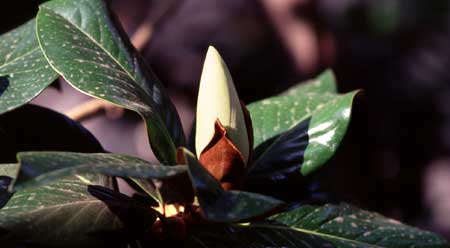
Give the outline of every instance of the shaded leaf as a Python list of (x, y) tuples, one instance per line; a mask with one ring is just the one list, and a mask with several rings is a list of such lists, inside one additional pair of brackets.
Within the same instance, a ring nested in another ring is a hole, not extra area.
[[(274, 141), (276, 136), (298, 125), (300, 122), (310, 118), (308, 133), (309, 143), (304, 151), (303, 162), (301, 168), (301, 173), (305, 175), (313, 171), (325, 163), (335, 152), (345, 133), (350, 120), (353, 100), (358, 91), (354, 91), (346, 94), (342, 94), (332, 93), (333, 88), (330, 86), (333, 78), (329, 71), (326, 74), (319, 77), (308, 84), (297, 86), (289, 90), (284, 94), (266, 99), (250, 104), (248, 108), (252, 116), (255, 142), (254, 145), (256, 148), (264, 142), (270, 140)], [(267, 148), (270, 145), (265, 144)]]
[(339, 248), (348, 248), (352, 247), (359, 248), (408, 248), (412, 247), (421, 248), (438, 248), (450, 247), (446, 240), (435, 234), (405, 225), (397, 221), (385, 217), (378, 214), (362, 210), (347, 204), (334, 205), (329, 204), (322, 206), (314, 206), (306, 205), (294, 210), (276, 215), (269, 218), (272, 222), (268, 224), (255, 223), (254, 226), (278, 229), (289, 229), (301, 233), (305, 233), (320, 237), (329, 241)]
[(37, 17), (37, 34), (39, 43), (51, 66), (70, 84), (82, 92), (95, 97), (103, 99), (125, 108), (138, 112), (146, 120), (150, 143), (157, 158), (164, 164), (170, 165), (175, 164), (176, 147), (186, 144), (178, 114), (158, 79), (152, 74), (122, 31), (120, 26), (114, 26), (114, 20), (110, 18), (104, 2), (100, 0), (83, 0), (79, 1), (63, 0), (57, 0), (41, 4)]
[(0, 176), (0, 209), (8, 202), (12, 195), (12, 194), (9, 190), (9, 188), (13, 181), (13, 178), (6, 176)]
[(255, 153), (258, 158), (253, 164), (249, 172), (249, 177), (267, 177), (273, 180), (283, 180), (291, 173), (299, 171), (303, 162), (304, 152), (308, 144), (308, 130), (310, 118), (302, 121), (294, 127), (278, 136), (274, 137), (275, 140), (271, 140), (265, 141), (269, 144), (262, 143), (256, 150)]
[(19, 165), (17, 164), (0, 164), (0, 209), (5, 205), (12, 195), (12, 194), (9, 189), (13, 181), (17, 174), (19, 169)]
[(16, 153), (23, 151), (61, 151), (84, 152), (104, 152), (100, 144), (91, 133), (78, 123), (59, 113), (39, 106), (31, 105), (26, 105), (2, 115), (0, 115), (0, 147), (2, 147), (2, 151), (0, 155), (0, 163), (12, 163), (16, 162)]
[(37, 41), (35, 33), (35, 21), (34, 19), (7, 33), (0, 36), (0, 114), (18, 107), (32, 100), (54, 81), (58, 76), (49, 65), (42, 53)]
[(108, 245), (114, 244), (113, 237), (110, 239), (101, 239), (96, 237), (96, 233), (111, 231), (123, 228), (123, 226), (119, 219), (113, 214), (103, 202), (91, 196), (86, 190), (86, 185), (76, 180), (62, 180), (50, 185), (34, 189), (26, 190), (15, 193), (5, 207), (0, 210), (0, 228), (9, 232), (0, 238), (0, 243), (13, 242), (44, 246), (45, 247), (108, 247)]
[(155, 179), (166, 178), (187, 172), (187, 166), (172, 166), (170, 167), (158, 165), (152, 165), (141, 159), (125, 155), (100, 153), (89, 154), (62, 152), (24, 152), (18, 154), (20, 166), (20, 172), (14, 187), (16, 190), (50, 183), (56, 180), (78, 174), (93, 174), (98, 173), (111, 176), (143, 178), (148, 179)]
[(148, 180), (136, 178), (131, 178), (127, 180), (127, 182), (133, 189), (146, 195), (151, 197), (157, 204), (155, 205), (162, 205), (164, 201), (159, 189), (155, 186), (155, 184), (152, 180)]
[(88, 192), (92, 195), (106, 204), (110, 210), (112, 212), (121, 220), (124, 226), (129, 234), (134, 236), (138, 236), (143, 233), (155, 222), (158, 215), (156, 211), (152, 209), (150, 205), (146, 205), (132, 198), (113, 190), (104, 187), (91, 185), (88, 188)]
[(236, 222), (263, 215), (269, 212), (282, 204), (282, 202), (273, 198), (258, 194), (240, 191), (226, 191), (221, 187), (220, 182), (215, 179), (200, 163), (191, 152), (183, 148), (182, 152), (189, 169), (189, 175), (204, 215), (208, 220), (218, 222)]
[(334, 248), (335, 246), (330, 242), (320, 237), (306, 233), (298, 232), (294, 230), (264, 227), (229, 225), (207, 225), (190, 228), (189, 238), (187, 243), (187, 247), (205, 247), (228, 248), (245, 248), (249, 247), (260, 248), (292, 248), (290, 247), (307, 248), (317, 247), (324, 248)]

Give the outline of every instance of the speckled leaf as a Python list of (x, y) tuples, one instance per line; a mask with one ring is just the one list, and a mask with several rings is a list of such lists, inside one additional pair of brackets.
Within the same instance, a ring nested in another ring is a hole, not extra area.
[(208, 225), (191, 228), (189, 229), (188, 240), (185, 241), (186, 247), (203, 247), (226, 248), (245, 248), (249, 247), (258, 248), (333, 248), (336, 247), (329, 241), (315, 235), (299, 232), (289, 229), (271, 228), (270, 225), (262, 227), (258, 227), (250, 225), (246, 226), (230, 225)]
[(319, 75), (315, 78), (304, 82), (298, 85), (293, 87), (282, 93), (284, 95), (292, 95), (294, 96), (299, 94), (320, 93), (330, 93), (334, 94), (337, 93), (336, 79), (334, 73), (329, 69)]
[(157, 158), (164, 164), (173, 165), (175, 161), (176, 147), (186, 144), (178, 114), (161, 84), (145, 64), (131, 44), (119, 25), (115, 26), (115, 20), (110, 17), (104, 2), (100, 0), (54, 0), (41, 5), (37, 17), (37, 37), (44, 54), (52, 67), (70, 84), (79, 90), (89, 95), (103, 99), (128, 109), (138, 112), (146, 121), (151, 146)]
[(18, 154), (18, 158), (21, 168), (14, 186), (15, 190), (47, 184), (62, 178), (80, 174), (91, 174), (98, 173), (111, 176), (126, 177), (131, 177), (149, 179), (159, 179), (171, 177), (186, 172), (186, 166), (169, 166), (153, 165), (141, 159), (125, 155), (101, 153), (85, 154), (81, 153), (59, 152), (23, 152)]
[(251, 114), (253, 123), (255, 147), (270, 139), (275, 140), (277, 136), (294, 127), (302, 121), (310, 118), (308, 136), (309, 143), (303, 153), (297, 153), (303, 155), (303, 162), (301, 165), (301, 171), (304, 175), (308, 174), (316, 169), (326, 162), (335, 152), (345, 133), (350, 120), (353, 100), (358, 91), (354, 91), (346, 94), (342, 94), (332, 93), (333, 87), (330, 86), (333, 78), (329, 71), (317, 79), (289, 90), (284, 94), (256, 102), (249, 105), (248, 108)]
[(237, 222), (266, 214), (283, 203), (277, 199), (254, 193), (239, 191), (226, 191), (221, 187), (220, 182), (215, 179), (200, 163), (192, 153), (185, 149), (183, 151), (189, 170), (189, 174), (197, 197), (204, 215), (208, 220), (218, 222)]
[(34, 19), (25, 24), (7, 33), (0, 36), (0, 114), (18, 107), (30, 101), (40, 93), (57, 78), (57, 74), (49, 65), (44, 57), (36, 39), (35, 30), (35, 22)]
[(7, 234), (0, 237), (2, 244), (15, 241), (30, 244), (38, 244), (44, 247), (98, 247), (108, 241), (108, 239), (100, 239), (95, 235), (105, 232), (120, 229), (122, 225), (118, 218), (110, 212), (107, 206), (101, 201), (91, 196), (87, 191), (87, 187), (78, 180), (62, 180), (50, 185), (34, 189), (27, 190), (15, 193), (6, 206), (0, 210), (0, 229), (6, 230)]
[(435, 234), (405, 225), (397, 221), (385, 217), (378, 214), (362, 210), (347, 204), (334, 205), (329, 204), (322, 206), (314, 206), (306, 205), (291, 211), (282, 213), (268, 218), (272, 223), (254, 223), (254, 227), (264, 227), (278, 229), (288, 229), (293, 230), (299, 233), (305, 233), (320, 237), (329, 241), (339, 248), (409, 248), (413, 247), (418, 248), (448, 248), (450, 245), (442, 238)]

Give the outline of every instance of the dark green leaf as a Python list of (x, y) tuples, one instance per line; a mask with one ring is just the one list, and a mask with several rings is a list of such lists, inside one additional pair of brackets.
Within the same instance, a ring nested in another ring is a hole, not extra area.
[(196, 227), (190, 229), (189, 238), (187, 243), (187, 247), (204, 247), (227, 248), (245, 248), (249, 247), (260, 248), (289, 248), (293, 247), (300, 248), (334, 248), (335, 246), (330, 242), (320, 237), (306, 233), (298, 232), (294, 230), (265, 227), (226, 225), (209, 225)]
[(34, 19), (25, 24), (7, 33), (0, 36), (0, 114), (18, 107), (32, 100), (57, 78), (57, 74), (49, 65), (43, 55), (36, 39), (35, 30), (35, 23)]
[(303, 162), (301, 166), (301, 172), (305, 175), (313, 171), (322, 165), (334, 154), (346, 131), (350, 119), (353, 100), (358, 91), (355, 91), (342, 95), (332, 92), (336, 88), (331, 86), (333, 81), (332, 73), (326, 72), (325, 74), (307, 84), (300, 85), (289, 90), (284, 94), (253, 103), (248, 106), (252, 118), (254, 133), (254, 147), (257, 147), (267, 140), (275, 140), (275, 137), (298, 125), (300, 122), (310, 118), (308, 136), (309, 143), (303, 154)]
[(16, 163), (16, 153), (23, 151), (61, 151), (84, 152), (103, 152), (102, 147), (92, 134), (81, 125), (65, 116), (49, 109), (33, 105), (26, 105), (2, 115), (0, 115), (0, 146), (2, 149), (0, 156), (0, 163)]
[(408, 248), (412, 247), (419, 248), (448, 248), (450, 245), (442, 238), (435, 234), (412, 227), (407, 226), (399, 222), (374, 213), (358, 209), (347, 204), (335, 205), (328, 204), (323, 206), (312, 206), (306, 205), (294, 210), (276, 215), (269, 218), (272, 222), (268, 224), (262, 223), (257, 223), (253, 226), (275, 229), (287, 230), (293, 230), (299, 233), (307, 233), (328, 240), (340, 248)]
[(191, 180), (202, 210), (206, 218), (212, 221), (219, 222), (237, 222), (266, 214), (283, 203), (276, 199), (262, 195), (248, 192), (238, 191), (225, 191), (220, 184), (200, 163), (191, 152), (184, 149), (184, 155), (189, 168), (189, 173)]
[(100, 0), (54, 0), (41, 5), (37, 18), (37, 34), (39, 43), (50, 64), (66, 81), (79, 90), (89, 95), (109, 101), (120, 106), (140, 113), (146, 121), (151, 146), (157, 158), (164, 164), (170, 165), (175, 164), (175, 157), (176, 147), (184, 145), (185, 141), (178, 114), (159, 81), (151, 72), (131, 45), (119, 26), (114, 26), (114, 20), (110, 18), (104, 2)]
[(269, 177), (274, 180), (284, 180), (287, 175), (299, 170), (303, 161), (304, 152), (308, 144), (308, 135), (307, 133), (310, 119), (307, 119), (302, 121), (293, 128), (278, 136), (274, 141), (270, 140), (267, 141), (268, 144), (266, 148), (265, 143), (261, 144), (255, 151), (258, 157), (250, 169), (249, 176), (254, 177)]
[(133, 183), (137, 186), (139, 191), (143, 192), (147, 195), (149, 196), (159, 204), (162, 205), (164, 201), (164, 200), (159, 189), (158, 189), (153, 181), (149, 180), (135, 178), (131, 178), (132, 183)]
[(149, 206), (151, 205), (146, 205), (132, 198), (113, 190), (101, 186), (97, 186), (89, 185), (88, 188), (88, 192), (95, 197), (105, 203), (108, 207), (122, 222), (127, 231), (130, 235), (137, 236), (144, 233), (156, 220), (158, 213)]
[(187, 169), (185, 165), (166, 167), (168, 166), (153, 165), (141, 159), (125, 155), (101, 153), (88, 154), (64, 152), (24, 152), (18, 154), (18, 158), (20, 165), (20, 172), (14, 187), (17, 191), (29, 187), (33, 187), (49, 183), (59, 179), (80, 174), (93, 174), (98, 173), (111, 176), (126, 177), (131, 177), (149, 179), (159, 179), (171, 177), (180, 174), (185, 173)]
[(76, 180), (61, 180), (56, 183), (46, 186), (34, 189), (27, 190), (15, 193), (5, 207), (0, 210), (0, 229), (5, 229), (8, 233), (0, 238), (0, 242), (4, 243), (14, 241), (23, 243), (40, 245), (44, 247), (97, 247), (108, 242), (112, 242), (112, 239), (99, 239), (95, 234), (121, 229), (123, 226), (119, 219), (113, 214), (103, 202), (91, 196), (86, 190), (86, 185)]

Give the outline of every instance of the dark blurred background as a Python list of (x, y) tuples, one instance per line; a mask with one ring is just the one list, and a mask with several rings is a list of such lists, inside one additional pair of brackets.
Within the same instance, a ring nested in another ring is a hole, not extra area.
[[(278, 93), (298, 82), (313, 77), (327, 68), (332, 68), (337, 75), (339, 91), (343, 92), (360, 88), (364, 89), (365, 96), (356, 102), (354, 115), (348, 133), (336, 155), (321, 172), (326, 179), (325, 186), (340, 200), (349, 201), (357, 205), (442, 234), (450, 239), (450, 73), (450, 1), (444, 0), (241, 0), (110, 0), (110, 6), (119, 18), (136, 47), (140, 50), (167, 88), (180, 113), (185, 130), (189, 131), (194, 115), (195, 100), (202, 64), (208, 45), (213, 45), (220, 51), (228, 65), (241, 98), (247, 103)], [(109, 106), (86, 117), (76, 115), (83, 103), (92, 101), (89, 97), (79, 94), (61, 81), (58, 86), (47, 90), (33, 102), (77, 117), (101, 142), (104, 147), (110, 151), (137, 155), (148, 160), (154, 159), (148, 147), (145, 130), (141, 121), (136, 115)], [(0, 18), (0, 32), (5, 32), (33, 17), (40, 1), (16, 0), (6, 2), (10, 5)]]

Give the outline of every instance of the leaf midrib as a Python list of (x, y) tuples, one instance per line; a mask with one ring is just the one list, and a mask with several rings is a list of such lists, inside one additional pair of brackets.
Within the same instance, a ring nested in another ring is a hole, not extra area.
[[(67, 203), (59, 204), (36, 209), (27, 211), (21, 214), (22, 215), (29, 215), (38, 212), (43, 211), (47, 211), (56, 208), (60, 208), (62, 207), (74, 205), (74, 206), (79, 205), (95, 203), (100, 203), (100, 201), (95, 199), (90, 199), (88, 200), (76, 201), (72, 201)], [(12, 209), (7, 208), (9, 207), (4, 207), (4, 208), (0, 210), (0, 214), (3, 211), (15, 211)]]
[(264, 228), (273, 229), (292, 230), (300, 232), (318, 236), (330, 239), (334, 239), (339, 241), (348, 242), (361, 245), (368, 246), (375, 248), (387, 248), (385, 247), (379, 246), (377, 245), (364, 242), (341, 237), (337, 236), (334, 236), (330, 234), (322, 233), (316, 231), (305, 229), (294, 227), (289, 227), (272, 225), (256, 224), (252, 224), (251, 227)]
[(14, 58), (14, 59), (9, 61), (5, 61), (5, 63), (1, 65), (0, 66), (0, 70), (5, 67), (16, 61), (29, 55), (35, 52), (37, 52), (35, 51), (41, 48), (37, 47), (25, 53), (18, 57)]

